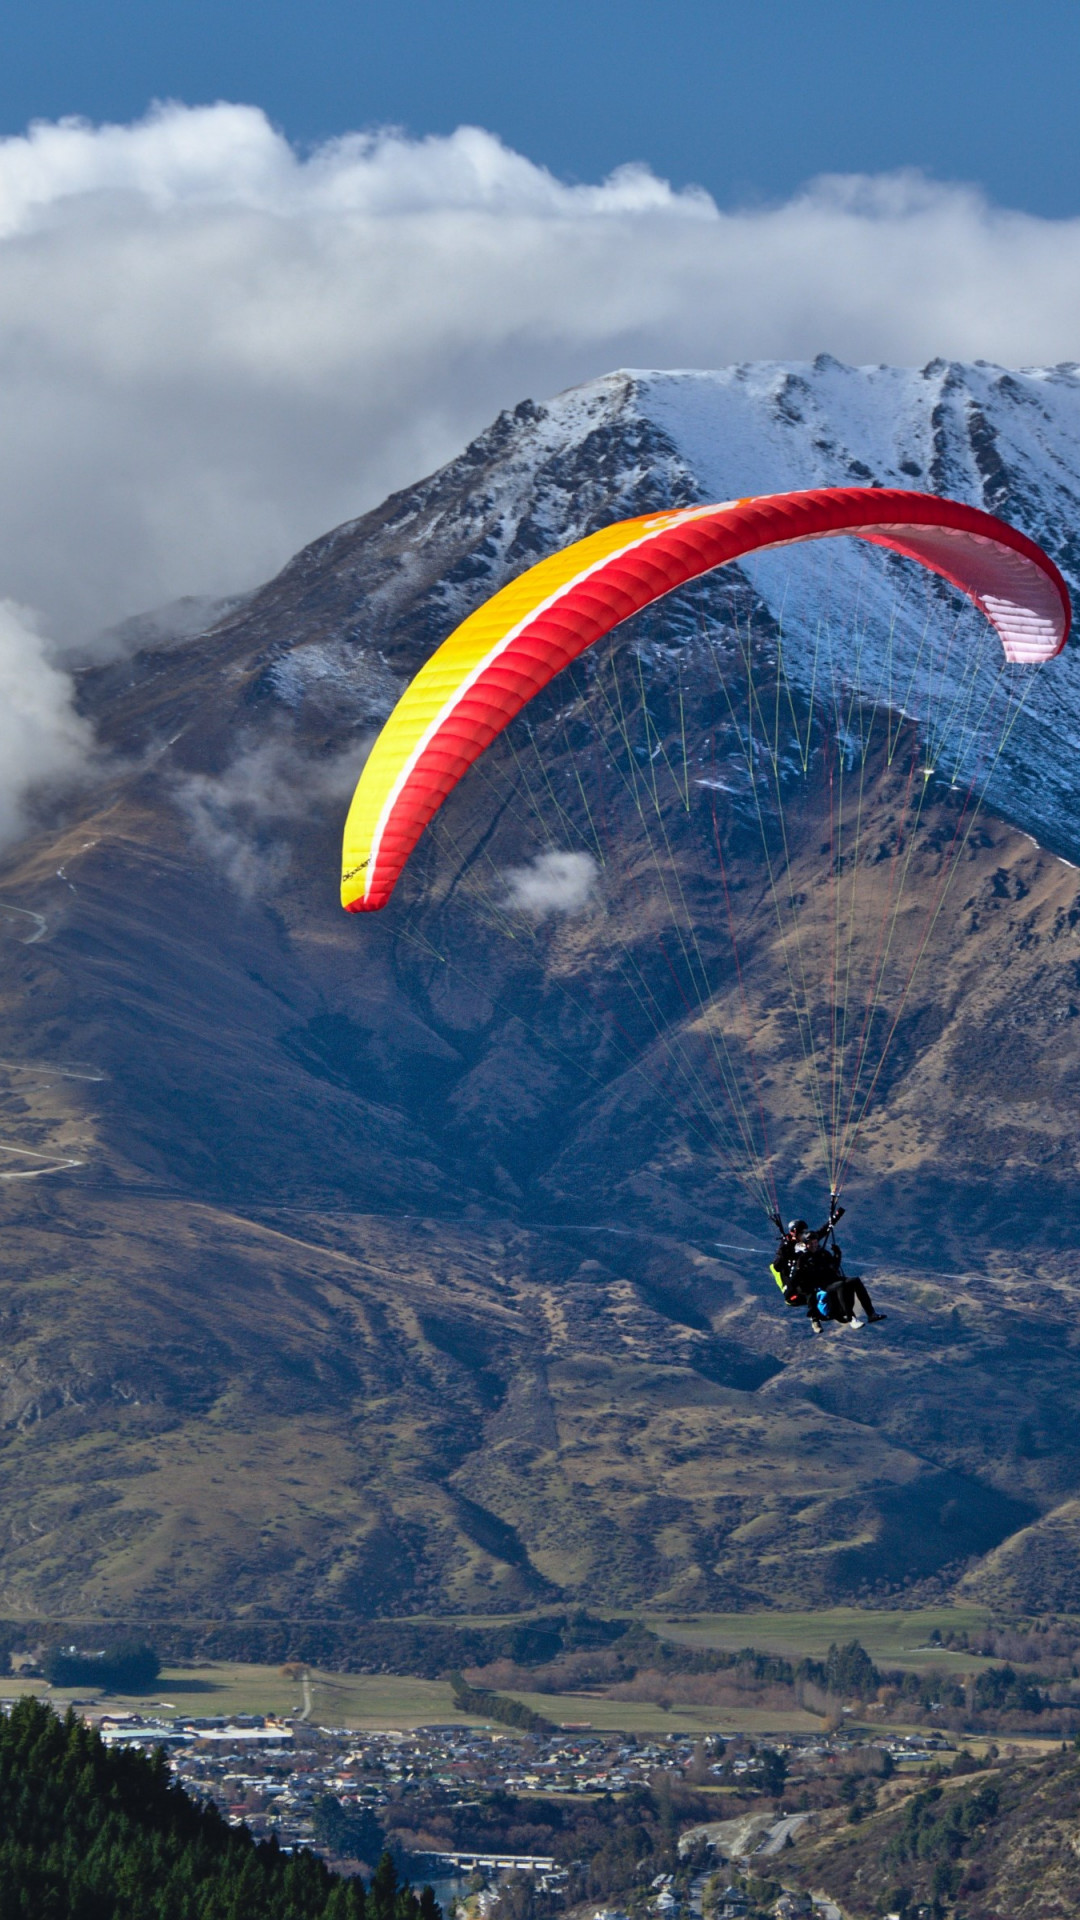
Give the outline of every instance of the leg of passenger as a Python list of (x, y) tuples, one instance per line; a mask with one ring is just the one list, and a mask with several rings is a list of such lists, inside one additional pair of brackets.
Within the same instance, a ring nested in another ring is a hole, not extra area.
[(875, 1310), (870, 1296), (861, 1278), (856, 1276), (847, 1281), (852, 1293), (853, 1299), (857, 1299), (864, 1311), (868, 1320), (873, 1321), (885, 1318), (884, 1314), (880, 1316)]

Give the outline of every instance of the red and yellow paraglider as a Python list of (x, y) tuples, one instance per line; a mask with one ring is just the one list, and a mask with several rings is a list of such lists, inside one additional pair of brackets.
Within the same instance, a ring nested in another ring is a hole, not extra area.
[(639, 610), (702, 575), (758, 551), (843, 535), (893, 550), (943, 577), (978, 606), (998, 631), (1007, 661), (1034, 664), (1051, 659), (1065, 643), (1070, 621), (1069, 592), (1058, 570), (1034, 542), (991, 515), (963, 504), (907, 489), (833, 488), (765, 496), (653, 514), (612, 524), (533, 566), (471, 614), (435, 652), (408, 687), (374, 744), (350, 808), (343, 842), (342, 903), (351, 913), (383, 908), (425, 827), (466, 771), (528, 702), (572, 661)]

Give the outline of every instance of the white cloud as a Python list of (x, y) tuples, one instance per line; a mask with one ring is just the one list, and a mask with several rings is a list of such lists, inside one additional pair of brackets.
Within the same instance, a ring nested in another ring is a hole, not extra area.
[(920, 362), (938, 354), (1028, 363), (1072, 357), (1080, 347), (1080, 221), (1050, 221), (990, 208), (974, 191), (907, 176), (819, 181), (784, 205), (725, 213), (701, 192), (675, 192), (641, 166), (622, 169), (601, 185), (567, 186), (476, 128), (416, 142), (392, 133), (346, 137), (301, 158), (254, 108), (165, 106), (134, 126), (39, 125), (0, 148), (0, 590), (41, 608), (65, 640), (182, 594), (224, 594), (266, 578), (300, 544), (442, 462), (503, 405), (547, 394), (621, 364), (714, 366), (737, 358), (810, 357), (824, 348), (844, 360)]
[(74, 710), (72, 684), (68, 676), (49, 661), (47, 644), (33, 613), (9, 600), (0, 601), (0, 845), (16, 837), (26, 827), (25, 800), (33, 789), (80, 776), (93, 747), (90, 729)]
[(507, 906), (538, 920), (552, 913), (581, 913), (590, 903), (598, 876), (597, 862), (588, 852), (556, 851), (552, 850), (538, 855), (524, 867), (508, 869), (505, 875)]
[(303, 756), (287, 738), (273, 738), (239, 753), (221, 775), (189, 775), (175, 785), (175, 799), (188, 824), (193, 844), (244, 898), (266, 897), (288, 872), (295, 835), (284, 834), (280, 829), (303, 818), (313, 823), (329, 805), (336, 819), (352, 790), (364, 758), (364, 743), (352, 746), (345, 754), (321, 760)]

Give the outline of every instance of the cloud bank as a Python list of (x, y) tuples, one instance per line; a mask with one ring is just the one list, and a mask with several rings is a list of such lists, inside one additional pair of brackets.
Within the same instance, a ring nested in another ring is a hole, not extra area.
[(177, 595), (224, 595), (265, 579), (302, 543), (441, 463), (502, 406), (545, 395), (621, 364), (714, 366), (737, 358), (810, 357), (824, 349), (847, 361), (921, 362), (937, 354), (1029, 364), (1080, 356), (1080, 225), (997, 211), (971, 190), (910, 177), (822, 179), (784, 205), (723, 212), (702, 191), (675, 191), (641, 166), (626, 167), (599, 185), (566, 185), (477, 128), (419, 141), (388, 132), (349, 136), (300, 157), (256, 109), (227, 104), (197, 109), (166, 105), (135, 126), (40, 125), (0, 145), (0, 591), (37, 608), (62, 644)]

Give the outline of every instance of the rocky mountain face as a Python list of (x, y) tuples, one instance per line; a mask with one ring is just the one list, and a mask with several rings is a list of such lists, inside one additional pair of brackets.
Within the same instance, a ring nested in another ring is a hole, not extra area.
[[(943, 490), (1010, 517), (1080, 579), (1080, 375), (1072, 367), (1019, 375), (984, 366), (851, 370), (824, 359), (813, 366), (612, 376), (543, 407), (524, 401), (442, 471), (305, 550), (268, 586), (196, 634), (133, 626), (135, 651), (81, 675), (80, 699), (102, 742), (99, 775), (5, 858), (0, 876), (3, 1348), (0, 1358), (0, 1607), (73, 1616), (344, 1618), (383, 1612), (515, 1610), (569, 1596), (596, 1605), (706, 1607), (964, 1589), (1004, 1605), (1075, 1607), (1079, 1404), (1072, 1313), (1080, 1059), (1080, 843), (1074, 802), (1080, 693), (1071, 649), (1032, 692), (995, 765), (988, 799), (932, 938), (849, 1182), (851, 1236), (889, 1323), (812, 1342), (771, 1288), (761, 1216), (724, 1170), (667, 1071), (672, 1041), (695, 1025), (635, 891), (645, 854), (634, 841), (597, 914), (552, 916), (515, 941), (470, 891), (470, 872), (524, 872), (542, 841), (476, 776), (385, 913), (351, 920), (337, 906), (339, 828), (364, 749), (408, 678), (465, 612), (539, 556), (613, 518), (676, 503), (819, 484), (906, 484)], [(768, 648), (782, 632), (795, 704), (812, 714), (821, 623), (849, 597), (845, 560), (793, 605), (768, 559), (641, 618), (623, 638), (658, 737), (681, 739), (686, 786), (709, 798), (717, 697), (703, 670), (719, 632)], [(781, 941), (751, 912), (746, 978), (701, 933), (710, 1020), (759, 1033), (765, 1102), (804, 1207), (821, 1205), (797, 1142), (804, 1089), (785, 1062)], [(597, 795), (554, 696), (536, 722), (551, 794)], [(699, 812), (688, 803), (664, 827), (692, 903), (703, 886)], [(812, 900), (824, 796), (810, 780), (792, 859), (793, 882)], [(867, 634), (888, 625), (894, 578), (877, 557), (857, 577)], [(761, 851), (733, 830), (725, 849), (731, 887), (753, 897)], [(612, 1011), (611, 929), (648, 998)], [(895, 623), (918, 721), (918, 624), (903, 606)], [(867, 786), (867, 829), (885, 833), (892, 801), (885, 774)], [(953, 805), (945, 782), (926, 801), (925, 860)]]

